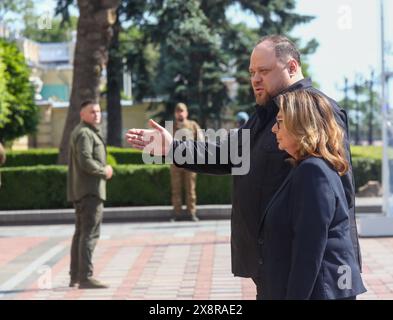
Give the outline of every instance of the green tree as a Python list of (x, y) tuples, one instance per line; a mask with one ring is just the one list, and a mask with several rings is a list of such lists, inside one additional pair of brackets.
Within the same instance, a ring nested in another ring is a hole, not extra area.
[(107, 76), (107, 90), (106, 94), (107, 102), (107, 113), (108, 117), (107, 134), (107, 141), (108, 145), (121, 147), (122, 143), (122, 123), (121, 100), (121, 92), (123, 68), (123, 63), (121, 54), (119, 51), (119, 35), (121, 31), (121, 26), (119, 18), (120, 11), (118, 7), (116, 15), (116, 21), (113, 26), (113, 32), (111, 40), (109, 44), (108, 53)]
[(147, 97), (154, 97), (156, 93), (155, 78), (160, 57), (158, 45), (153, 43), (148, 33), (143, 29), (145, 28), (133, 24), (132, 26), (124, 30), (120, 35), (120, 46), (122, 55), (125, 59), (126, 67), (132, 73), (133, 97), (134, 100), (140, 102)]
[[(219, 119), (224, 106), (231, 104), (239, 109), (247, 109), (254, 105), (254, 99), (250, 86), (248, 72), (250, 52), (259, 38), (265, 35), (278, 33), (288, 35), (296, 25), (310, 21), (313, 17), (295, 14), (295, 0), (266, 0), (262, 1), (250, 0), (225, 0), (213, 2), (206, 0), (197, 0), (184, 2), (177, 0), (167, 0), (162, 8), (156, 12), (155, 16), (157, 23), (153, 29), (153, 38), (160, 44), (160, 61), (157, 74), (158, 93), (165, 98), (167, 107), (165, 113), (161, 114), (164, 118), (171, 116), (175, 102), (182, 100), (189, 104), (203, 126), (206, 124), (207, 119)], [(258, 18), (259, 27), (254, 29), (247, 27), (243, 24), (232, 24), (225, 13), (230, 7), (234, 5)], [(221, 79), (233, 76), (239, 85), (238, 98), (234, 101), (230, 101), (224, 85)], [(318, 43), (312, 38), (305, 46), (300, 48), (301, 54), (306, 55), (314, 52)], [(299, 39), (291, 39), (299, 44)]]
[[(143, 51), (146, 50), (141, 47), (141, 42), (139, 41), (136, 47), (132, 45), (135, 38), (135, 28), (132, 26), (123, 29), (123, 23), (140, 23), (147, 7), (149, 1), (136, 0), (131, 1), (122, 1), (118, 7), (116, 13), (116, 20), (112, 27), (112, 34), (108, 49), (107, 78), (106, 95), (107, 103), (108, 125), (107, 141), (109, 145), (118, 146), (122, 146), (122, 126), (121, 103), (121, 94), (123, 70), (126, 68), (133, 71), (138, 67), (138, 75), (137, 88), (143, 88), (143, 82), (138, 79), (143, 79), (146, 74), (144, 69), (145, 65), (149, 64), (144, 57)], [(75, 0), (58, 0), (57, 13), (61, 15), (64, 22), (69, 20), (69, 7), (74, 4)], [(136, 98), (140, 97), (139, 90), (135, 90)], [(125, 58), (129, 58), (124, 63)]]
[(222, 40), (218, 31), (211, 28), (209, 20), (202, 10), (201, 2), (197, 0), (186, 1), (172, 0), (166, 2), (166, 6), (158, 12), (157, 17), (158, 22), (153, 31), (156, 39), (160, 46), (160, 61), (156, 81), (158, 85), (158, 93), (166, 98), (166, 110), (161, 116), (165, 118), (172, 117), (174, 105), (177, 101), (182, 101), (189, 105), (191, 115), (196, 115), (204, 128), (208, 119), (228, 101), (225, 84), (220, 80), (228, 63), (227, 57), (221, 50)]
[[(252, 112), (253, 105), (255, 100), (252, 88), (250, 84), (249, 67), (250, 52), (260, 38), (257, 29), (248, 28), (244, 23), (230, 24), (227, 32), (224, 37), (224, 50), (229, 53), (232, 58), (231, 65), (233, 71), (232, 74), (235, 78), (238, 84), (238, 89), (236, 101), (234, 101), (234, 107), (235, 111), (245, 111)], [(233, 39), (237, 39), (234, 42)]]
[(236, 79), (239, 84), (239, 94), (236, 103), (238, 108), (247, 111), (252, 111), (255, 100), (250, 84), (250, 80), (248, 74), (250, 53), (258, 40), (264, 36), (274, 34), (282, 34), (287, 36), (296, 43), (302, 56), (302, 71), (305, 76), (309, 76), (307, 60), (307, 55), (314, 53), (318, 45), (316, 39), (310, 39), (303, 47), (298, 38), (291, 37), (290, 33), (295, 26), (311, 21), (315, 17), (295, 13), (296, 1), (292, 0), (238, 0), (229, 1), (230, 5), (234, 5), (247, 12), (257, 18), (259, 26), (254, 29), (249, 28), (242, 24), (229, 26), (228, 33), (225, 39), (226, 48), (234, 58), (235, 74)]
[[(38, 42), (63, 42), (70, 41), (72, 36), (72, 31), (76, 29), (77, 17), (72, 16), (68, 16), (68, 19), (63, 21), (62, 19), (53, 17), (52, 15), (47, 16), (47, 12), (37, 12), (36, 4), (38, 3), (31, 0), (2, 0), (0, 3), (0, 21), (4, 21), (10, 25), (12, 25), (18, 19), (21, 23), (22, 28), (20, 33), (25, 37)], [(49, 28), (45, 28), (45, 25), (41, 25), (43, 22), (51, 24)]]
[(2, 46), (0, 46), (0, 92), (3, 94), (0, 94), (0, 128), (5, 125), (9, 111), (9, 101), (10, 99), (8, 95), (6, 79), (6, 66), (2, 58), (1, 58), (4, 54), (4, 50)]
[[(165, 111), (158, 115), (164, 120), (172, 117), (175, 103), (181, 100), (189, 104), (191, 116), (197, 117), (203, 127), (209, 119), (215, 119), (218, 127), (224, 106), (233, 106), (239, 109), (251, 108), (254, 104), (254, 98), (250, 86), (248, 73), (249, 57), (251, 50), (261, 36), (277, 33), (288, 35), (296, 25), (308, 22), (314, 17), (295, 14), (295, 0), (222, 0), (218, 1), (202, 0), (183, 1), (179, 0), (123, 0), (118, 10), (119, 19), (110, 45), (107, 75), (108, 123), (108, 141), (115, 145), (119, 143), (120, 104), (121, 74), (124, 67), (132, 71), (134, 100), (141, 100), (145, 97), (157, 96), (163, 98), (166, 106)], [(235, 5), (257, 18), (259, 25), (254, 29), (247, 27), (243, 24), (232, 24), (226, 14), (228, 8)], [(239, 91), (236, 100), (230, 100), (222, 79), (226, 77), (234, 77), (239, 85)], [(316, 50), (317, 42), (312, 39), (300, 50), (304, 57)], [(59, 8), (67, 8), (74, 0), (59, 0)], [(307, 62), (303, 59), (304, 72), (307, 76)], [(123, 58), (126, 58), (126, 66), (123, 65)], [(291, 39), (299, 44), (298, 39)]]
[[(77, 37), (74, 60), (73, 77), (70, 105), (67, 116), (60, 147), (59, 159), (59, 163), (63, 164), (67, 163), (68, 157), (68, 150), (70, 134), (74, 128), (79, 122), (79, 108), (81, 103), (85, 100), (90, 99), (98, 101), (100, 96), (100, 82), (102, 72), (107, 63), (108, 57), (108, 48), (113, 32), (112, 28), (116, 20), (116, 11), (119, 4), (119, 0), (108, 0), (104, 1), (96, 0), (77, 0), (80, 15), (78, 19)], [(71, 1), (60, 1), (59, 5), (70, 5)]]
[(15, 44), (6, 42), (5, 40), (0, 39), (0, 88), (1, 92), (0, 105), (0, 141), (11, 141), (17, 138), (35, 132), (38, 121), (38, 109), (34, 102), (34, 91), (29, 79), (30, 72), (23, 55), (19, 50)]
[(382, 133), (381, 130), (381, 114), (378, 109), (379, 105), (379, 94), (370, 87), (370, 79), (363, 81), (357, 79), (356, 83), (350, 86), (347, 83), (347, 95), (338, 104), (345, 109), (348, 115), (349, 123), (349, 133), (354, 145), (359, 145), (362, 141), (367, 140), (369, 145), (373, 144), (375, 138), (381, 138)]
[(31, 11), (34, 6), (34, 4), (32, 0), (1, 0), (0, 3), (0, 21), (10, 22), (14, 21), (12, 20), (14, 19), (9, 17), (9, 13), (13, 13), (22, 14), (25, 12), (31, 12)]
[(122, 1), (117, 11), (117, 19), (113, 28), (114, 32), (109, 48), (109, 52), (107, 72), (107, 104), (108, 122), (107, 141), (109, 145), (117, 146), (121, 146), (123, 138), (122, 131), (121, 94), (124, 70), (131, 71), (134, 87), (132, 98), (136, 101), (140, 101), (144, 97), (152, 95), (154, 91), (152, 85), (151, 67), (157, 60), (152, 47), (148, 32), (146, 32), (141, 28), (146, 22), (144, 16), (155, 1), (134, 0), (132, 1)]

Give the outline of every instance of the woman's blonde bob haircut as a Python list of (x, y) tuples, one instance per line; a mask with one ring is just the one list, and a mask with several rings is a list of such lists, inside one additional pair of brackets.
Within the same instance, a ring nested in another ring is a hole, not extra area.
[(345, 155), (344, 142), (344, 131), (338, 124), (335, 119), (331, 105), (325, 97), (318, 93), (304, 90), (297, 90), (295, 91), (286, 93), (282, 95), (278, 96), (278, 104), (283, 116), (283, 123), (288, 131), (295, 139), (299, 143), (299, 148), (297, 154), (296, 164), (309, 157), (313, 156), (325, 159), (340, 175), (344, 175), (349, 169), (349, 165)]

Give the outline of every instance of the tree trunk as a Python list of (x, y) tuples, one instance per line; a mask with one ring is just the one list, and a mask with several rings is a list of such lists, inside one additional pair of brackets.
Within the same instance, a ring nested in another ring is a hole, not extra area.
[(123, 68), (122, 59), (119, 53), (119, 38), (120, 28), (121, 28), (119, 19), (117, 17), (116, 23), (113, 28), (113, 35), (109, 49), (109, 55), (107, 71), (107, 112), (108, 116), (107, 135), (107, 141), (108, 145), (122, 147), (122, 124), (121, 101), (121, 95), (122, 73)]
[(203, 73), (202, 66), (203, 62), (199, 53), (193, 52), (190, 59), (191, 63), (190, 68), (191, 68), (190, 77), (188, 80), (188, 84), (190, 88), (193, 88), (191, 92), (188, 90), (191, 95), (187, 98), (189, 98), (189, 104), (193, 104), (197, 105), (199, 109), (198, 116), (198, 123), (202, 128), (206, 128), (206, 125), (208, 117), (208, 100), (203, 93)]
[(59, 164), (66, 164), (68, 160), (68, 150), (70, 134), (74, 128), (79, 122), (79, 108), (81, 103), (85, 100), (90, 99), (99, 101), (99, 89), (102, 71), (107, 62), (108, 48), (113, 31), (112, 27), (116, 20), (116, 10), (119, 4), (119, 0), (77, 0), (80, 14), (78, 21), (77, 32), (77, 39), (74, 58), (73, 78), (70, 104), (63, 133), (58, 161)]

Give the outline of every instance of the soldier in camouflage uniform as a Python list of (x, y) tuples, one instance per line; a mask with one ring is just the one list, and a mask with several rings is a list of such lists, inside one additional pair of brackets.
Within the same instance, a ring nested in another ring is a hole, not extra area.
[[(180, 220), (186, 218), (195, 221), (199, 220), (196, 214), (196, 173), (188, 171), (182, 168), (180, 168), (172, 164), (170, 169), (171, 177), (172, 203), (174, 212), (172, 220)], [(194, 121), (188, 119), (188, 113), (187, 106), (183, 103), (178, 103), (175, 108), (174, 137), (185, 140), (202, 140), (203, 138), (198, 130), (200, 130), (199, 125)], [(187, 216), (182, 217), (181, 213), (182, 201), (182, 194), (183, 186), (185, 187), (187, 211)]]

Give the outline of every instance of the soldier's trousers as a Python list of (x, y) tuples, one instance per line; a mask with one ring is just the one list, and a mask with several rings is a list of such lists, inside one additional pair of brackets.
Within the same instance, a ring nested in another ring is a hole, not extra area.
[(100, 231), (103, 215), (103, 202), (99, 197), (89, 195), (74, 203), (76, 216), (75, 227), (75, 232), (72, 240), (71, 251), (71, 256), (70, 275), (72, 279), (78, 279), (82, 281), (92, 276), (93, 274), (93, 269), (92, 258), (95, 247), (100, 235)]
[(185, 187), (186, 199), (187, 211), (191, 214), (196, 214), (196, 173), (188, 171), (184, 169), (171, 165), (171, 170), (170, 168), (171, 176), (172, 202), (174, 213), (178, 215), (181, 213), (182, 199), (182, 194), (183, 186)]

